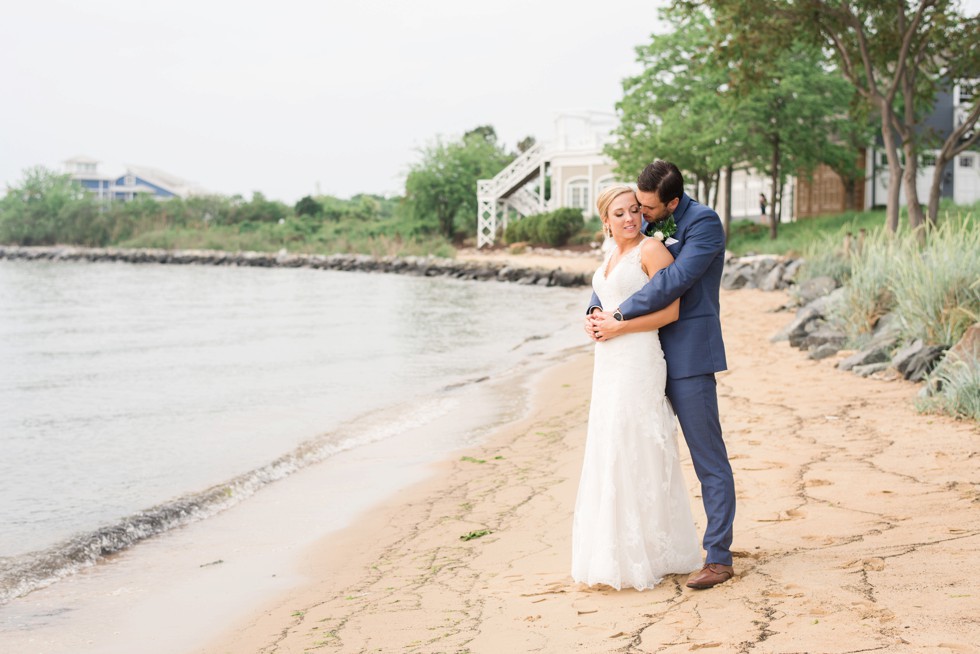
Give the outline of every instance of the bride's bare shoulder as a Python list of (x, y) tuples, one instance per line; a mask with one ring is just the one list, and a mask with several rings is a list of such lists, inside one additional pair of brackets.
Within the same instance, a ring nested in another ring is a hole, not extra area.
[(647, 237), (641, 245), (641, 260), (645, 271), (650, 275), (659, 270), (668, 266), (674, 261), (673, 257), (664, 244), (659, 239), (652, 237)]

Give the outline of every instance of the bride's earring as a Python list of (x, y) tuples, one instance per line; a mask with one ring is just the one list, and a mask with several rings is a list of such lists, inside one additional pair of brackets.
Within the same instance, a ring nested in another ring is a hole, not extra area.
[(607, 238), (611, 238), (612, 234), (611, 229), (608, 223), (603, 223), (603, 232), (606, 237)]

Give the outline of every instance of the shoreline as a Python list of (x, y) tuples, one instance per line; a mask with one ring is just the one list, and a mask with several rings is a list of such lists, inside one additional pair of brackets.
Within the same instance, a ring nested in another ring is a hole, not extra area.
[[(752, 290), (723, 294), (722, 303), (731, 370), (718, 376), (721, 413), (739, 500), (734, 546), (736, 579), (706, 592), (683, 588), (684, 576), (669, 577), (658, 588), (642, 592), (575, 585), (569, 576), (571, 524), (591, 389), (591, 353), (577, 355), (549, 369), (537, 383), (530, 415), (505, 427), (460, 458), (443, 461), (436, 473), (301, 554), (305, 585), (268, 595), (262, 609), (251, 611), (196, 653), (342, 651), (473, 652), (685, 652), (706, 647), (718, 652), (771, 651), (848, 651), (931, 652), (972, 651), (980, 598), (960, 570), (968, 569), (980, 542), (978, 518), (980, 435), (975, 427), (945, 417), (916, 414), (908, 401), (917, 388), (909, 382), (857, 378), (767, 339), (785, 323), (785, 314), (775, 312), (787, 296)], [(681, 440), (682, 464), (699, 532), (705, 523), (687, 451)], [(484, 530), (491, 533), (464, 542), (459, 536)]]
[(359, 254), (345, 254), (317, 255), (244, 251), (137, 249), (113, 248), (91, 248), (72, 246), (20, 246), (0, 245), (0, 260), (19, 261), (63, 261), (118, 262), (138, 264), (236, 266), (273, 268), (307, 268), (327, 270), (389, 273), (433, 277), (446, 277), (464, 280), (509, 282), (526, 285), (579, 287), (591, 284), (591, 275), (598, 263), (590, 258), (584, 258), (589, 267), (573, 266), (573, 270), (565, 270), (568, 260), (562, 256), (542, 258), (536, 257), (531, 265), (524, 265), (519, 255), (494, 258), (478, 255), (452, 259), (432, 257), (377, 257)]

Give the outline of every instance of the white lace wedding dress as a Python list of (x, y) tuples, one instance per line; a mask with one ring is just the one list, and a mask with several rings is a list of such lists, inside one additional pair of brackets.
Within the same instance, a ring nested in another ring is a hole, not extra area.
[[(680, 467), (674, 414), (665, 396), (666, 366), (657, 331), (622, 335), (609, 341), (596, 343), (592, 395), (586, 447), (573, 521), (572, 576), (576, 582), (642, 589), (653, 588), (666, 574), (691, 572), (701, 567), (701, 552), (690, 508), (688, 493)], [(593, 286), (604, 307), (616, 307), (649, 280), (640, 263), (640, 246), (628, 251), (606, 278), (605, 270), (615, 249), (611, 251), (593, 277)]]

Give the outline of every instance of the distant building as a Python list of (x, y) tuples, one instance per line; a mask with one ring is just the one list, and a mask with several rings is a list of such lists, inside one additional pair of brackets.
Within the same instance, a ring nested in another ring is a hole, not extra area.
[[(944, 141), (955, 128), (963, 124), (975, 99), (974, 94), (980, 92), (980, 78), (954, 84), (952, 90), (938, 93), (933, 110), (923, 123), (922, 128), (940, 141)], [(971, 204), (980, 200), (980, 145), (975, 144), (973, 149), (963, 152), (946, 165), (943, 174), (941, 198), (947, 198), (958, 204)], [(868, 151), (866, 169), (872, 172), (868, 177), (866, 192), (867, 198), (866, 207), (883, 206), (886, 202), (889, 177), (887, 158), (880, 137), (875, 147)], [(934, 173), (938, 149), (921, 152), (916, 187), (920, 202), (927, 203)], [(903, 191), (900, 195), (900, 204), (905, 205), (907, 200)]]
[(129, 201), (139, 196), (147, 196), (162, 200), (174, 197), (185, 197), (207, 194), (203, 189), (177, 177), (150, 167), (128, 165), (122, 175), (108, 175), (98, 171), (99, 161), (86, 156), (76, 156), (64, 161), (65, 169), (72, 179), (98, 198), (109, 201)]

